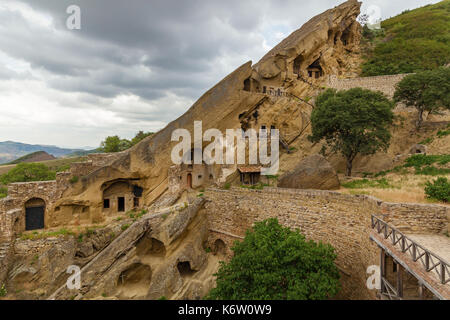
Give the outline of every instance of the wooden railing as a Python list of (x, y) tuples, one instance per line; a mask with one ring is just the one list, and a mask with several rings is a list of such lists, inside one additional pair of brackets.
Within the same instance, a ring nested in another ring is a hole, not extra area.
[(405, 235), (397, 229), (391, 226), (376, 216), (372, 215), (371, 220), (371, 226), (376, 232), (383, 235), (386, 240), (390, 240), (392, 244), (404, 253), (408, 252), (411, 256), (414, 262), (420, 261), (427, 272), (431, 272), (434, 271), (438, 276), (441, 283), (444, 284), (450, 282), (450, 264), (442, 258), (428, 250)]

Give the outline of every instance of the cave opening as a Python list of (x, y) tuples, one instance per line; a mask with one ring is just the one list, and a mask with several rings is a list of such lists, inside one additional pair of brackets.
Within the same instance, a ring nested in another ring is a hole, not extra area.
[(182, 277), (191, 277), (196, 271), (192, 269), (189, 261), (182, 261), (177, 264), (177, 268), (179, 272)]
[(342, 42), (344, 46), (346, 46), (350, 43), (350, 39), (351, 33), (348, 27), (347, 29), (345, 29), (341, 36), (341, 42)]

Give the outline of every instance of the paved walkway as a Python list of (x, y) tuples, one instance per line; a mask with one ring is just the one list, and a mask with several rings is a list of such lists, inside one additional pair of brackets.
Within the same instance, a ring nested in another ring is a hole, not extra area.
[(425, 248), (444, 259), (446, 262), (450, 263), (450, 237), (443, 235), (425, 235), (407, 234), (406, 236), (421, 245)]

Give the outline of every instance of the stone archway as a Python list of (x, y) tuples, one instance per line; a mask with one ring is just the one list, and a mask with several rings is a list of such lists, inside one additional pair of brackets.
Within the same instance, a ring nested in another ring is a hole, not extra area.
[(25, 204), (25, 231), (32, 230), (45, 229), (45, 210), (46, 204), (44, 200), (40, 198), (30, 198)]

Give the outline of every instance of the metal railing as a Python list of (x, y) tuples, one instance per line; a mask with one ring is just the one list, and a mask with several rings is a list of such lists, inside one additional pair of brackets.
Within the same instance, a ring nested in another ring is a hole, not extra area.
[(371, 216), (371, 227), (380, 234), (383, 234), (384, 238), (391, 241), (392, 245), (400, 249), (402, 253), (408, 252), (412, 258), (414, 262), (420, 261), (425, 270), (428, 272), (434, 271), (438, 276), (441, 283), (446, 285), (450, 280), (450, 264), (442, 258), (428, 250), (405, 235), (397, 229), (393, 227), (374, 215)]

